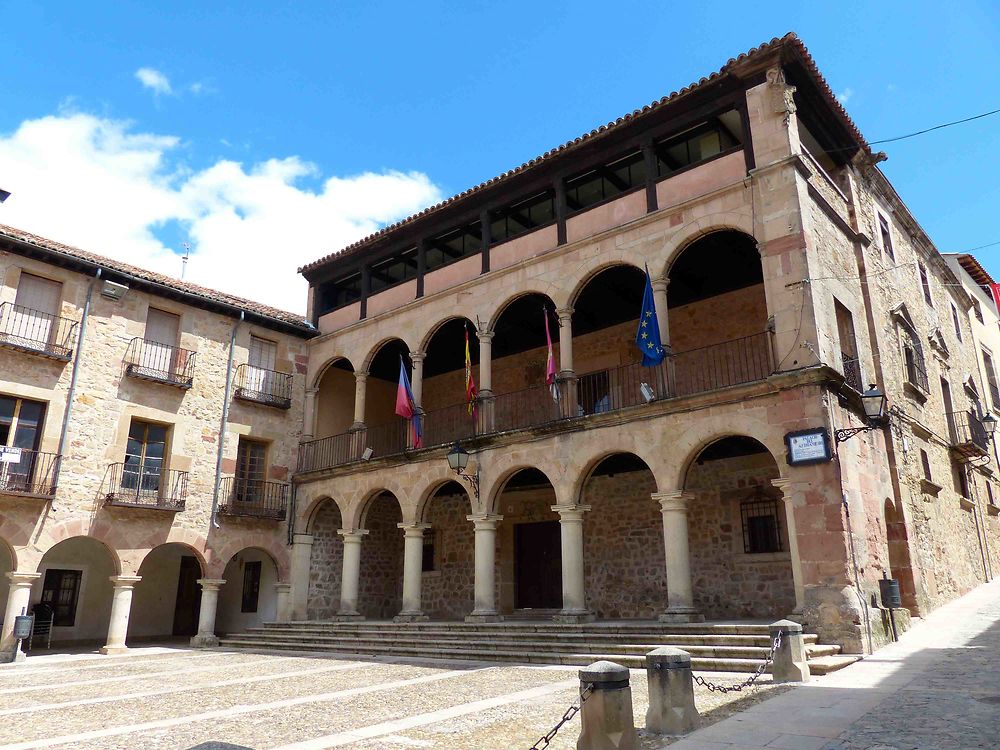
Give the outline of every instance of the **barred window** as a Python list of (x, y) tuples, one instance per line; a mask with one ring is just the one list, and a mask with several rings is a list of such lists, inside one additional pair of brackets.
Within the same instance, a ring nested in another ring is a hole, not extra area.
[(759, 491), (752, 496), (742, 501), (740, 505), (745, 553), (751, 554), (779, 552), (783, 550), (779, 506), (778, 500)]

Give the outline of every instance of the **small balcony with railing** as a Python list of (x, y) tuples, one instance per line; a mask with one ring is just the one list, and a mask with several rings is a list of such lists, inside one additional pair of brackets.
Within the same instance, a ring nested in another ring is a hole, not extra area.
[(865, 391), (865, 386), (862, 373), (860, 360), (857, 356), (841, 352), (841, 358), (842, 370), (845, 380), (845, 384), (860, 394)]
[(188, 479), (188, 472), (167, 469), (162, 467), (142, 466), (129, 463), (119, 463), (109, 466), (107, 474), (107, 487), (104, 497), (104, 505), (132, 508), (139, 508), (175, 512), (183, 511), (185, 507)]
[(7, 302), (0, 305), (0, 347), (11, 349), (64, 362), (71, 360), (76, 341), (78, 323), (72, 320)]
[(947, 416), (951, 450), (966, 460), (989, 455), (990, 433), (983, 421), (973, 410), (948, 412)]
[(37, 451), (14, 447), (0, 447), (0, 495), (49, 499), (55, 497), (57, 472), (60, 458), (58, 454)]
[(128, 376), (148, 381), (170, 385), (188, 390), (192, 385), (197, 353), (178, 347), (136, 337), (129, 343), (123, 363), (124, 372)]
[(247, 364), (241, 364), (236, 367), (234, 397), (242, 401), (264, 405), (282, 409), (290, 409), (292, 401), (292, 386), (293, 378), (291, 374), (274, 371)]
[(220, 487), (220, 499), (218, 509), (220, 515), (276, 520), (284, 520), (287, 512), (289, 485), (285, 483), (231, 476), (223, 478)]

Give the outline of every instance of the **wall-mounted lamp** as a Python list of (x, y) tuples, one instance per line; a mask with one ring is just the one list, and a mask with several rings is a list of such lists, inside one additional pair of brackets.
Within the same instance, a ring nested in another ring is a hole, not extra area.
[(866, 421), (865, 426), (835, 430), (835, 443), (841, 443), (859, 433), (873, 430), (881, 426), (885, 420), (885, 413), (887, 400), (885, 394), (878, 389), (874, 384), (870, 384), (868, 389), (861, 394), (862, 405), (865, 413)]
[(987, 413), (981, 420), (981, 423), (985, 429), (986, 433), (992, 438), (996, 431), (998, 423), (998, 420), (991, 414)]
[(480, 484), (479, 467), (477, 462), (476, 470), (474, 474), (466, 474), (465, 472), (468, 466), (470, 454), (462, 448), (461, 444), (457, 442), (447, 455), (449, 467), (453, 471), (472, 488), (477, 508), (480, 497)]

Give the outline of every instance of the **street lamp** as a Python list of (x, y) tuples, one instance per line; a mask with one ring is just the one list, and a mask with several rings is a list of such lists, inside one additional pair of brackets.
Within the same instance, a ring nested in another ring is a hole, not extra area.
[(870, 384), (868, 389), (861, 394), (862, 405), (865, 413), (865, 426), (835, 430), (835, 443), (841, 443), (859, 433), (873, 430), (881, 426), (885, 419), (885, 411), (887, 400), (885, 394), (877, 388), (875, 384)]
[(996, 431), (998, 423), (998, 420), (991, 414), (988, 413), (980, 420), (987, 434), (992, 438)]
[(463, 449), (460, 443), (456, 442), (447, 455), (449, 467), (464, 481), (472, 488), (477, 505), (480, 498), (480, 493), (479, 468), (478, 463), (474, 474), (466, 474), (465, 471), (468, 466), (470, 456), (469, 452)]

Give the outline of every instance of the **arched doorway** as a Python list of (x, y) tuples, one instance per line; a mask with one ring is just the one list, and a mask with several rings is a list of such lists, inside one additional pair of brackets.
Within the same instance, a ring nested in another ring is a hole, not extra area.
[(473, 527), (467, 518), (471, 512), (469, 496), (463, 486), (454, 481), (447, 481), (434, 491), (424, 505), (422, 521), (430, 526), (425, 530), (422, 571), (422, 595), (423, 611), (434, 620), (461, 620), (473, 609), (474, 599), (475, 541)]
[(390, 619), (401, 611), (402, 596), (403, 550), (403, 532), (398, 526), (402, 521), (402, 512), (397, 498), (390, 491), (381, 491), (370, 498), (362, 517), (361, 526), (369, 532), (362, 541), (359, 583), (358, 610), (367, 619)]
[(497, 513), (504, 517), (498, 528), (499, 612), (517, 617), (553, 616), (562, 607), (562, 578), (561, 535), (558, 515), (550, 509), (557, 503), (554, 488), (544, 473), (534, 468), (523, 468), (512, 474), (505, 483), (496, 500)]
[(337, 532), (343, 528), (342, 514), (336, 501), (328, 498), (322, 501), (314, 513), (309, 525), (309, 531), (313, 539), (311, 550), (309, 574), (310, 578), (307, 605), (307, 619), (327, 620), (336, 615), (340, 608), (341, 582), (343, 567), (343, 537)]
[(113, 597), (113, 585), (110, 578), (118, 574), (117, 560), (105, 545), (92, 537), (76, 536), (61, 541), (46, 552), (39, 564), (38, 571), (41, 575), (32, 588), (31, 599), (32, 607), (42, 602), (53, 608), (52, 644), (71, 644), (104, 643), (108, 633)]
[(381, 343), (369, 360), (365, 394), (365, 426), (364, 447), (372, 449), (374, 456), (383, 456), (398, 453), (412, 444), (408, 422), (395, 414), (396, 399), (401, 359), (412, 384), (412, 367), (409, 356), (409, 348), (401, 339), (395, 338)]
[(168, 543), (156, 547), (146, 555), (138, 571), (141, 580), (135, 585), (128, 631), (129, 640), (148, 640), (175, 637), (191, 637), (197, 633), (198, 619), (200, 608), (201, 588), (197, 581), (204, 577), (200, 559), (189, 546), (178, 543)]
[(339, 357), (328, 364), (319, 382), (316, 396), (314, 438), (320, 438), (343, 434), (349, 430), (354, 421), (355, 385), (354, 367), (347, 358)]
[(755, 439), (744, 436), (729, 436), (714, 441), (701, 449), (687, 469), (684, 490), (695, 494), (689, 505), (688, 519), (691, 572), (695, 607), (709, 619), (732, 618), (781, 618), (793, 611), (796, 603), (788, 540), (788, 527), (781, 493), (771, 482), (779, 477), (777, 463), (767, 448)]
[(654, 618), (665, 608), (667, 587), (661, 510), (651, 496), (657, 489), (652, 472), (643, 460), (630, 453), (616, 453), (603, 458), (591, 470), (582, 487), (581, 504), (592, 509), (583, 515), (585, 587), (588, 607), (600, 619), (631, 619)]
[(475, 434), (477, 409), (470, 409), (466, 397), (465, 360), (465, 341), (468, 334), (470, 362), (472, 367), (473, 380), (479, 388), (479, 344), (475, 325), (468, 319), (459, 317), (450, 319), (437, 326), (424, 345), (423, 378), (421, 404), (425, 412), (423, 445), (428, 446), (443, 444), (470, 437)]
[(222, 577), (226, 582), (219, 591), (216, 631), (223, 634), (241, 632), (265, 622), (272, 622), (276, 620), (278, 574), (276, 564), (268, 553), (258, 548), (248, 547), (235, 554), (228, 562)]

